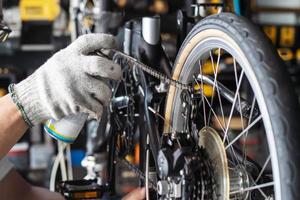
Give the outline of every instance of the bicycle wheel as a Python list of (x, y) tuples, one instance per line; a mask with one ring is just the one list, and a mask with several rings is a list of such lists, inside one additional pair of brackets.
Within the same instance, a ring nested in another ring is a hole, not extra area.
[[(164, 133), (175, 131), (186, 133), (195, 133), (199, 140), (198, 144), (207, 154), (214, 180), (214, 199), (275, 199), (293, 200), (300, 199), (299, 188), (299, 180), (300, 156), (296, 149), (300, 145), (299, 129), (299, 113), (297, 99), (284, 66), (266, 37), (253, 25), (245, 19), (229, 13), (223, 13), (207, 17), (196, 25), (186, 38), (178, 54), (173, 72), (173, 78), (187, 84), (191, 84), (194, 88), (187, 101), (182, 91), (170, 86), (167, 98), (165, 113), (165, 122)], [(187, 107), (191, 107), (190, 115), (185, 115)], [(205, 196), (209, 191), (197, 193)], [(249, 149), (252, 142), (256, 149)], [(199, 96), (191, 102), (189, 98)], [(196, 198), (195, 194), (191, 199)], [(252, 150), (255, 154), (251, 155)]]

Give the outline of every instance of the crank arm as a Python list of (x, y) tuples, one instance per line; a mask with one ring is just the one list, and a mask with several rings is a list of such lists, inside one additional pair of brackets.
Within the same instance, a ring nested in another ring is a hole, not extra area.
[[(221, 83), (217, 81), (215, 83), (213, 78), (209, 76), (200, 74), (196, 77), (199, 81), (203, 81), (203, 83), (211, 86), (216, 88), (217, 87), (218, 87), (219, 93), (226, 99), (233, 104), (235, 96), (233, 92), (226, 87)], [(240, 98), (240, 106), (238, 101), (237, 100), (234, 106), (234, 107), (236, 110), (238, 112), (244, 117), (248, 119), (250, 118), (251, 109), (251, 105), (248, 101), (241, 97)], [(259, 111), (257, 107), (255, 107), (253, 108), (252, 119), (254, 119), (259, 115)]]

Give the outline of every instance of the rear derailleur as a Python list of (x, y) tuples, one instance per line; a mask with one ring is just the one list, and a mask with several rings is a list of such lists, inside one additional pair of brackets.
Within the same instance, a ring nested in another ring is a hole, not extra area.
[(171, 136), (167, 135), (163, 137), (163, 144), (161, 149), (158, 154), (157, 164), (158, 166), (158, 174), (160, 179), (157, 183), (157, 190), (161, 200), (166, 199), (181, 199), (185, 200), (190, 199), (197, 199), (203, 197), (206, 199), (215, 199), (214, 188), (214, 182), (211, 168), (212, 168), (209, 160), (204, 149), (199, 147), (193, 138), (187, 133), (177, 133), (173, 133)]

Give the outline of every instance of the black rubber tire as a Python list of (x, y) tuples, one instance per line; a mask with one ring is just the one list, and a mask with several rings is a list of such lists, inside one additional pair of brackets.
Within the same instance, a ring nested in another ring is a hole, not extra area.
[(177, 59), (185, 49), (191, 39), (198, 33), (207, 29), (217, 29), (228, 34), (239, 46), (245, 54), (251, 65), (263, 92), (264, 99), (266, 99), (267, 109), (270, 114), (271, 123), (275, 139), (276, 147), (279, 163), (279, 173), (281, 189), (281, 199), (286, 200), (300, 200), (300, 194), (299, 190), (300, 186), (300, 153), (299, 149), (300, 143), (300, 113), (297, 98), (285, 65), (280, 58), (269, 40), (259, 29), (245, 18), (229, 13), (222, 13), (207, 17), (198, 23), (191, 31), (183, 43), (179, 52)]

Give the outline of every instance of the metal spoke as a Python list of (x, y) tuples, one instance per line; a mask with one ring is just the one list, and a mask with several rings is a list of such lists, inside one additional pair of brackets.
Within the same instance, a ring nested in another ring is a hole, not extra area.
[(269, 155), (264, 164), (259, 174), (254, 183), (255, 184), (256, 184), (262, 175), (264, 171), (267, 166), (267, 165), (269, 162), (271, 158), (271, 155)]
[[(248, 135), (248, 131), (247, 131), (244, 138), (243, 147), (243, 164), (246, 160), (247, 154), (247, 148), (245, 144), (246, 144), (247, 139)], [(250, 124), (252, 119), (254, 108), (256, 101), (256, 99), (254, 95), (252, 102), (251, 109), (248, 122), (248, 127)]]
[[(225, 130), (218, 117), (210, 104), (209, 101), (205, 95), (202, 95), (203, 98), (207, 103), (210, 108), (210, 109), (215, 117), (218, 123), (224, 134), (225, 136)], [(236, 159), (236, 160), (239, 165), (239, 162), (237, 158), (237, 156), (233, 148), (231, 146), (231, 150), (233, 154), (235, 159)], [(199, 82), (198, 82), (196, 77), (194, 75), (194, 79), (197, 85), (200, 86)], [(227, 137), (227, 141), (229, 144), (229, 141)], [(203, 93), (203, 89), (201, 92)], [(204, 100), (203, 103), (205, 103)]]
[(238, 136), (234, 138), (235, 139), (231, 141), (225, 148), (225, 150), (233, 144), (243, 135), (251, 128), (262, 119), (262, 115), (259, 115), (248, 127), (241, 132)]
[[(219, 102), (221, 109), (222, 116), (223, 122), (223, 126), (222, 124), (219, 119), (219, 118), (212, 107), (212, 105), (213, 101), (212, 100), (210, 104), (209, 101), (205, 95), (203, 95), (204, 94), (203, 89), (203, 80), (202, 73), (200, 78), (202, 85), (201, 90), (202, 88), (202, 100), (203, 99), (206, 101), (210, 109), (209, 112), (208, 121), (207, 123), (211, 122), (210, 121), (211, 114), (212, 112), (217, 122), (222, 130), (224, 134), (223, 137), (225, 134), (225, 129), (224, 125), (226, 126), (224, 114), (220, 93), (218, 85), (217, 77), (217, 73), (219, 65), (218, 63), (217, 66), (216, 71), (214, 67), (214, 74), (215, 76), (213, 86), (213, 94), (216, 86), (217, 90)], [(239, 162), (237, 158), (237, 156), (233, 148), (232, 147), (230, 148), (238, 164), (239, 164)], [(194, 76), (195, 81), (198, 86), (200, 86), (199, 82), (198, 82), (196, 77)], [(210, 53), (212, 62), (213, 62), (213, 57), (212, 59), (211, 51)], [(219, 53), (218, 62), (219, 63), (220, 58), (220, 54)], [(229, 141), (227, 137), (227, 141), (229, 144)], [(204, 103), (205, 103), (203, 100), (201, 101)], [(214, 66), (214, 63), (211, 64)], [(206, 118), (205, 115), (204, 118)], [(219, 51), (220, 53), (220, 48)], [(206, 114), (205, 112), (204, 114)]]
[[(209, 102), (207, 98), (207, 97), (204, 96), (204, 99), (207, 103), (210, 109), (215, 117), (217, 121), (220, 126), (220, 127), (224, 133), (225, 135), (225, 128), (221, 123), (216, 114)], [(197, 83), (198, 84), (197, 80), (195, 79)]]
[(236, 91), (232, 105), (228, 121), (227, 122), (227, 126), (225, 131), (225, 135), (223, 139), (223, 143), (225, 143), (225, 141), (228, 135), (228, 131), (230, 124), (233, 113), (237, 99), (237, 96), (239, 89), (240, 88), (244, 73), (244, 71), (242, 71), (239, 79), (238, 87), (237, 87)]
[(226, 124), (225, 121), (223, 105), (221, 98), (220, 91), (219, 92), (218, 82), (216, 83), (217, 85), (217, 93), (220, 106), (222, 118), (223, 120), (223, 124), (225, 125)]
[[(202, 95), (201, 94), (202, 98), (202, 103), (203, 101), (202, 105), (203, 107), (204, 123), (205, 127), (207, 126), (206, 113), (206, 108), (204, 100), (204, 96), (205, 96), (203, 91), (204, 91), (203, 83), (203, 79), (201, 76), (201, 81)], [(201, 75), (203, 75), (202, 72), (202, 67), (201, 60), (199, 60), (200, 72)], [(197, 81), (197, 83), (199, 87), (199, 83)], [(196, 79), (195, 75), (194, 78), (195, 79)]]
[[(265, 199), (267, 199), (267, 196), (264, 191), (260, 188), (258, 188), (258, 190)], [(254, 183), (254, 181), (252, 177), (251, 176), (250, 178), (253, 183), (253, 186), (256, 186), (258, 184)]]
[[(239, 92), (238, 93), (238, 97), (237, 95), (239, 107), (240, 113), (239, 111), (240, 115), (241, 121), (242, 130), (244, 130), (244, 125), (242, 113), (241, 102), (241, 100)], [(238, 87), (238, 79), (236, 63), (235, 57), (233, 60), (234, 66), (235, 77), (236, 87)]]
[[(218, 55), (216, 68), (215, 69), (214, 61), (211, 51), (210, 52), (210, 56), (212, 65), (215, 78), (214, 79), (213, 90), (212, 95), (213, 93), (211, 100), (211, 104), (210, 102), (211, 106), (212, 106), (214, 102), (214, 97), (215, 89), (217, 89), (217, 93), (219, 101), (221, 112), (224, 125), (225, 123), (224, 112), (223, 110), (222, 101), (221, 101), (219, 89), (217, 79), (219, 67), (221, 52), (220, 54), (221, 49), (219, 47), (218, 52), (219, 52)], [(209, 112), (208, 119), (208, 123), (210, 122), (211, 114), (211, 109)]]
[[(267, 199), (267, 196), (264, 192), (264, 190), (263, 192), (261, 188), (258, 188), (258, 190), (265, 199)], [(255, 181), (253, 180), (252, 176), (248, 177), (250, 178), (253, 184), (252, 185), (252, 186), (256, 186), (257, 185)]]
[(258, 185), (250, 187), (240, 190), (230, 192), (230, 194), (236, 194), (238, 193), (250, 191), (258, 189), (267, 187), (274, 186), (274, 182), (267, 182), (269, 183), (265, 183)]
[[(225, 134), (225, 132), (224, 128), (220, 122), (216, 114), (213, 109), (209, 103), (208, 99), (205, 97), (204, 98), (206, 101), (208, 105), (212, 111), (212, 112), (214, 115), (221, 128), (222, 129), (224, 134)], [(236, 160), (239, 165), (239, 161), (235, 152), (232, 146), (230, 149), (231, 150), (233, 154), (235, 159), (236, 159)], [(229, 144), (229, 141), (227, 137), (227, 141)]]
[[(239, 105), (238, 107), (240, 116), (240, 118), (242, 129), (243, 130), (245, 129), (244, 124), (241, 105), (241, 99), (240, 94), (237, 89), (238, 106)], [(238, 85), (238, 76), (237, 69), (236, 60), (237, 59), (233, 58), (234, 71), (235, 77), (236, 88), (241, 87), (239, 86)], [(241, 162), (244, 162), (244, 158), (243, 161)]]
[[(263, 192), (261, 188), (258, 188), (258, 190), (265, 199), (267, 199), (267, 195)], [(255, 182), (254, 185), (256, 186)]]

